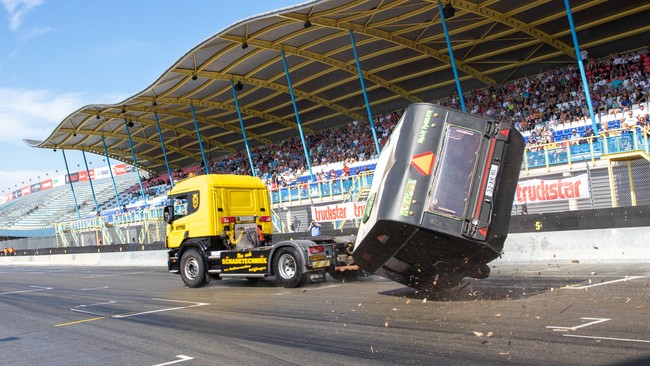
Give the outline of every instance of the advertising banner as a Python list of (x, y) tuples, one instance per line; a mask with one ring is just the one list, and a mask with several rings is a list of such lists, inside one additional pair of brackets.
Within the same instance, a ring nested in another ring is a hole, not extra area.
[(590, 198), (588, 179), (587, 173), (582, 175), (551, 180), (534, 179), (525, 181), (520, 181), (517, 186), (514, 204), (532, 203), (564, 200)]
[(88, 175), (87, 171), (83, 170), (78, 172), (78, 181), (87, 181), (88, 179)]
[(33, 184), (30, 187), (31, 193), (38, 192), (41, 190), (41, 182)]
[(71, 182), (73, 183), (79, 181), (79, 174), (77, 173), (72, 173), (70, 174), (65, 176), (65, 183), (67, 184)]
[(99, 179), (110, 178), (110, 171), (108, 167), (103, 167), (101, 168), (97, 168), (93, 170), (94, 174), (94, 179)]
[(66, 184), (66, 180), (64, 175), (60, 175), (62, 176), (58, 176), (52, 179), (52, 187), (62, 186), (62, 185)]
[(41, 186), (41, 190), (50, 189), (53, 187), (52, 180), (50, 179), (43, 181), (40, 182)]
[(365, 208), (365, 202), (363, 203), (348, 202), (348, 203), (330, 205), (315, 207), (311, 207), (312, 219), (318, 222), (330, 222), (334, 221), (358, 219), (362, 218)]
[(121, 175), (126, 174), (126, 164), (119, 164), (114, 166), (113, 167), (113, 174), (116, 175)]
[(28, 187), (23, 187), (21, 190), (21, 192), (22, 196), (26, 196), (30, 194), (31, 193), (29, 185)]

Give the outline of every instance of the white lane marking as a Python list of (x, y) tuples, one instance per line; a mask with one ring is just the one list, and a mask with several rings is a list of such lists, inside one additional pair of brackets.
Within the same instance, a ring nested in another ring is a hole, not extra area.
[(646, 277), (644, 276), (625, 276), (625, 277), (621, 279), (603, 282), (600, 283), (581, 286), (570, 286), (560, 287), (563, 289), (584, 289), (599, 286), (615, 283), (622, 282), (627, 282), (628, 280), (632, 280)]
[(548, 272), (556, 272), (560, 271), (560, 268), (551, 268), (549, 269), (531, 270), (521, 271), (524, 273), (531, 273)]
[(90, 275), (83, 278), (90, 278), (107, 277), (112, 277), (117, 276), (114, 274), (98, 274), (94, 275)]
[(325, 286), (313, 288), (306, 288), (305, 291), (312, 291), (326, 289), (339, 287), (341, 285), (327, 285)]
[(172, 361), (155, 365), (152, 366), (162, 366), (169, 365), (186, 361), (195, 359), (192, 357), (191, 357), (183, 355), (177, 355), (176, 357), (180, 359), (178, 360)]
[(557, 326), (546, 326), (546, 328), (553, 329), (553, 331), (560, 331), (564, 332), (569, 331), (574, 331), (578, 329), (605, 322), (610, 320), (612, 319), (602, 318), (593, 318), (583, 317), (582, 320), (592, 320), (594, 321), (575, 326), (571, 327)]
[(54, 289), (50, 287), (32, 286), (28, 286), (35, 289), (29, 290), (22, 290), (7, 292), (0, 293), (0, 295), (4, 295), (22, 293), (33, 292), (49, 290), (50, 290)]
[(116, 303), (116, 301), (108, 301), (104, 302), (91, 304), (85, 304), (79, 305), (76, 307), (86, 307), (93, 306), (104, 305)]
[(174, 302), (185, 303), (191, 304), (193, 305), (174, 307), (142, 312), (130, 313), (114, 315), (110, 316), (113, 318), (117, 318), (117, 319), (130, 317), (148, 314), (163, 312), (184, 309), (202, 306), (210, 305), (210, 303), (192, 302), (167, 299), (163, 299), (153, 298), (153, 300)]
[(566, 337), (584, 338), (604, 340), (611, 340), (618, 341), (633, 342), (650, 343), (650, 340), (633, 339), (621, 338), (606, 337), (588, 336), (577, 335), (567, 334), (562, 335)]
[(90, 288), (86, 288), (80, 290), (82, 291), (88, 291), (102, 289), (107, 289), (110, 287), (108, 286), (102, 286), (104, 287)]

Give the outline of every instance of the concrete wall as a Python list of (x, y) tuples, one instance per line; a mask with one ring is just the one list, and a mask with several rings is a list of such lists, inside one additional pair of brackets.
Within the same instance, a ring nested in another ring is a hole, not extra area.
[(152, 250), (150, 251), (133, 251), (102, 253), (86, 253), (64, 254), (25, 256), (14, 256), (8, 257), (0, 256), (0, 266), (5, 265), (53, 266), (123, 266), (146, 267), (156, 267), (167, 268), (167, 250)]
[(509, 234), (504, 246), (502, 257), (496, 261), (509, 262), (554, 261), (565, 262), (575, 260), (582, 262), (646, 262), (650, 260), (650, 243), (645, 239), (648, 234), (649, 227), (634, 227), (630, 228), (619, 228), (580, 230)]
[[(580, 262), (645, 262), (650, 261), (650, 243), (644, 240), (648, 233), (648, 227), (623, 228), (538, 232), (509, 234), (505, 244), (502, 257), (496, 260), (495, 263), (504, 262), (510, 263), (533, 262), (568, 262), (576, 260)], [(98, 253), (84, 253), (5, 257), (0, 256), (0, 265), (76, 266), (121, 266), (154, 267), (166, 268), (167, 255), (166, 250), (155, 250), (139, 251), (133, 251)]]

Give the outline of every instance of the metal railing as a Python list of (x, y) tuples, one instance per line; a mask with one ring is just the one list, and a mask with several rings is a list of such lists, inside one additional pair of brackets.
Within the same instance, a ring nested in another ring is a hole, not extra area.
[(567, 140), (539, 145), (525, 147), (523, 163), (525, 172), (529, 175), (529, 170), (535, 168), (545, 168), (550, 173), (551, 166), (567, 164), (570, 171), (576, 162), (591, 161), (592, 165), (603, 155), (607, 155), (635, 151), (640, 151), (650, 155), (648, 140), (650, 136), (649, 132), (638, 126), (631, 128), (619, 128), (599, 132), (599, 136), (585, 137), (578, 140)]

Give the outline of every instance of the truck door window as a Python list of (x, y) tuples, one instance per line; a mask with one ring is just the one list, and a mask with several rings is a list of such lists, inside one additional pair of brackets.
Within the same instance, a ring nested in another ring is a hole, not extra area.
[(173, 201), (173, 205), (174, 219), (178, 219), (188, 215), (188, 201), (187, 196), (177, 196)]
[(464, 216), (471, 184), (481, 141), (481, 136), (479, 132), (453, 125), (449, 125), (445, 133), (443, 144), (438, 157), (438, 164), (433, 182), (432, 193), (427, 204), (427, 211), (455, 218), (460, 218)]

